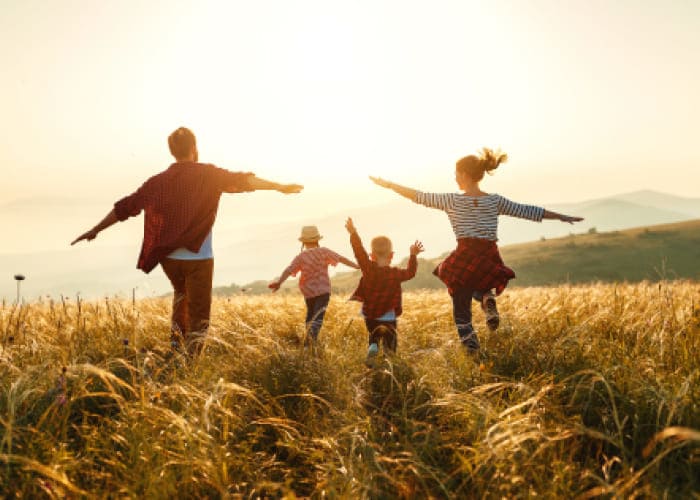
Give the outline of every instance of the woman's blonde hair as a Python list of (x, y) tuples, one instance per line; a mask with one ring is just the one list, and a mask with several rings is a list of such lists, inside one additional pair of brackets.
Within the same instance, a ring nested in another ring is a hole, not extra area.
[(487, 148), (483, 148), (478, 155), (469, 155), (456, 162), (456, 167), (459, 172), (469, 175), (475, 181), (480, 181), (483, 177), (485, 172), (490, 172), (496, 169), (501, 163), (505, 163), (508, 158), (507, 154), (503, 153), (499, 150), (494, 150)]

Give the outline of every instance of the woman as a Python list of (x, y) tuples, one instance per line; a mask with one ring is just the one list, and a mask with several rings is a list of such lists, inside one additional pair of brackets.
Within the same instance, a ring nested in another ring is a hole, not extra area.
[(581, 221), (581, 217), (569, 216), (546, 210), (538, 206), (515, 203), (498, 194), (490, 194), (481, 190), (480, 183), (486, 172), (491, 172), (507, 160), (507, 155), (484, 148), (479, 155), (466, 156), (456, 163), (455, 179), (462, 193), (424, 193), (380, 178), (370, 177), (378, 186), (390, 189), (416, 203), (446, 211), (457, 240), (457, 247), (433, 272), (446, 284), (453, 303), (453, 316), (462, 345), (470, 352), (476, 352), (480, 347), (478, 338), (472, 326), (471, 297), (480, 301), (487, 318), (487, 324), (492, 331), (497, 330), (499, 319), (495, 297), (505, 289), (509, 280), (515, 277), (514, 272), (504, 264), (496, 245), (498, 220), (498, 215), (507, 215), (539, 222), (543, 219), (553, 219), (569, 223)]

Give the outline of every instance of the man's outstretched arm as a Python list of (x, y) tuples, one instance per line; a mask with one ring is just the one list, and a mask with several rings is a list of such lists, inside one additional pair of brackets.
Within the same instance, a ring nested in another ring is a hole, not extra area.
[(250, 187), (254, 190), (271, 190), (278, 191), (285, 194), (293, 194), (301, 192), (303, 190), (303, 186), (298, 184), (282, 184), (266, 180), (253, 175), (248, 178), (247, 181)]
[(86, 232), (74, 240), (71, 244), (72, 246), (82, 240), (90, 241), (94, 239), (98, 234), (98, 233), (107, 228), (118, 222), (118, 219), (114, 209), (112, 209), (103, 219), (103, 220), (90, 230)]

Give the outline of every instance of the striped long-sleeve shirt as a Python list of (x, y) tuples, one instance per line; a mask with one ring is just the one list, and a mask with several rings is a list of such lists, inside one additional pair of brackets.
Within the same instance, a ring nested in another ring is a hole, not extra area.
[(520, 204), (509, 200), (498, 194), (490, 194), (478, 197), (465, 195), (460, 193), (431, 193), (417, 192), (414, 202), (429, 207), (446, 211), (456, 238), (477, 238), (497, 241), (498, 215), (507, 215), (539, 222), (543, 219), (544, 208), (532, 205)]

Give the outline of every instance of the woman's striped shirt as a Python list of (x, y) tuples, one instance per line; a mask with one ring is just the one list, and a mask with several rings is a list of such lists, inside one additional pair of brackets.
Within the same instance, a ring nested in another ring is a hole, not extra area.
[(446, 211), (456, 238), (478, 238), (497, 241), (498, 215), (507, 215), (539, 222), (543, 219), (544, 208), (532, 205), (520, 204), (509, 200), (497, 194), (489, 194), (482, 196), (470, 196), (459, 193), (431, 193), (417, 192), (414, 202), (429, 207)]

